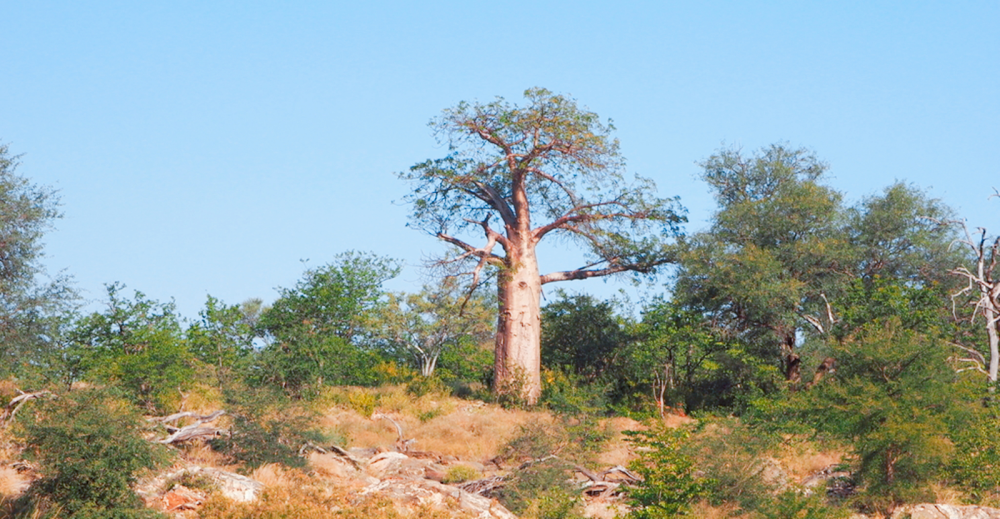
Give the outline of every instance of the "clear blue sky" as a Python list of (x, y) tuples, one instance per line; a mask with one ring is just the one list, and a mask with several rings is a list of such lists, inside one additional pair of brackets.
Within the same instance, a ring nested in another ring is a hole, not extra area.
[[(778, 141), (811, 148), (831, 165), (831, 184), (855, 201), (899, 179), (914, 183), (952, 206), (971, 223), (1000, 231), (1000, 200), (986, 200), (992, 188), (1000, 185), (1000, 1), (735, 2), (577, 2), (193, 2), (6, 2), (0, 14), (0, 139), (24, 157), (20, 173), (60, 191), (65, 216), (46, 237), (47, 266), (71, 274), (86, 297), (100, 302), (104, 284), (118, 280), (159, 300), (175, 299), (182, 314), (194, 318), (208, 293), (234, 304), (253, 296), (273, 301), (275, 287), (294, 285), (306, 265), (319, 266), (349, 248), (405, 259), (408, 269), (390, 288), (413, 291), (421, 282), (421, 259), (442, 249), (433, 238), (407, 228), (406, 185), (393, 175), (420, 161), (445, 155), (425, 124), (459, 100), (518, 99), (525, 88), (539, 86), (573, 96), (584, 106), (615, 121), (630, 170), (655, 179), (662, 196), (678, 195), (690, 211), (689, 232), (703, 228), (715, 206), (695, 164), (728, 142), (750, 150)], [(541, 259), (544, 270), (576, 267), (572, 257), (550, 248)], [(617, 285), (591, 281), (562, 284), (567, 288), (612, 292)]]

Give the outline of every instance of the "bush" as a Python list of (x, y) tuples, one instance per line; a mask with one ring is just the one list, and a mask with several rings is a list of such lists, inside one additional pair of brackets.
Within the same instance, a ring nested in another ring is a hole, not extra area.
[(264, 389), (255, 391), (248, 391), (237, 396), (227, 395), (232, 411), (233, 422), (232, 431), (229, 437), (219, 438), (211, 441), (212, 448), (229, 457), (232, 461), (243, 464), (243, 471), (249, 471), (269, 463), (279, 463), (289, 467), (304, 467), (307, 461), (298, 453), (305, 444), (321, 445), (333, 439), (312, 427), (313, 414), (307, 410), (294, 405), (281, 393)]
[(695, 473), (694, 460), (682, 452), (681, 446), (689, 437), (689, 431), (685, 429), (670, 429), (662, 428), (645, 431), (626, 431), (639, 453), (639, 458), (631, 462), (631, 468), (639, 474), (643, 479), (639, 484), (628, 490), (628, 500), (633, 509), (628, 519), (661, 519), (689, 515), (691, 504), (708, 495), (707, 487), (715, 482), (697, 477)]
[(42, 478), (34, 482), (22, 500), (21, 507), (33, 511), (34, 516), (49, 517), (65, 514), (75, 518), (102, 519), (160, 517), (156, 512), (146, 509), (130, 488), (141, 471), (155, 468), (167, 459), (166, 450), (142, 438), (142, 419), (134, 407), (116, 392), (92, 389), (68, 393), (60, 398), (42, 403), (34, 421), (24, 426), (25, 441), (31, 454), (38, 461)]
[(496, 494), (497, 499), (512, 512), (521, 516), (543, 519), (564, 519), (582, 517), (578, 512), (580, 500), (579, 489), (570, 481), (572, 466), (556, 457), (513, 471), (512, 476)]

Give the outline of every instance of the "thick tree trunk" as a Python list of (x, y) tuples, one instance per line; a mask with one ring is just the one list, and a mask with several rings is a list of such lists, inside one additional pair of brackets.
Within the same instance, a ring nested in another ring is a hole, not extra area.
[(540, 358), (540, 307), (541, 281), (533, 246), (522, 247), (517, 255), (509, 255), (509, 265), (498, 280), (498, 292), (499, 310), (495, 351), (495, 369), (494, 394), (516, 394), (530, 404), (536, 403), (541, 393)]

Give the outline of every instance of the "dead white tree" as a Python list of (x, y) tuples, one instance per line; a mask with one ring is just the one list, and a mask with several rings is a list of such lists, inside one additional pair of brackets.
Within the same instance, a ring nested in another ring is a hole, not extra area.
[[(986, 228), (980, 227), (976, 229), (976, 238), (969, 230), (964, 221), (951, 221), (962, 228), (965, 237), (956, 242), (970, 249), (974, 263), (971, 269), (963, 266), (948, 271), (967, 280), (967, 285), (952, 296), (954, 313), (957, 319), (957, 301), (967, 297), (973, 298), (973, 312), (969, 319), (973, 324), (978, 316), (982, 316), (987, 334), (989, 350), (988, 367), (986, 372), (992, 389), (996, 385), (1000, 363), (1000, 310), (1000, 274), (997, 270), (998, 254), (1000, 250), (1000, 236), (989, 237)], [(969, 353), (977, 353), (968, 361), (980, 363), (985, 360), (982, 355), (965, 347), (959, 346)]]

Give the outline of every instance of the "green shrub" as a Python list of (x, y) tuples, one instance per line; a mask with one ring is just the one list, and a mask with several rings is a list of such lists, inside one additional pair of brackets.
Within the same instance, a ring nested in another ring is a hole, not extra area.
[(686, 429), (668, 429), (663, 427), (646, 431), (630, 431), (626, 433), (636, 447), (639, 457), (631, 463), (631, 468), (643, 478), (641, 482), (628, 490), (628, 502), (633, 508), (627, 519), (663, 519), (689, 515), (691, 504), (708, 495), (707, 488), (715, 482), (696, 476), (694, 460), (682, 452), (681, 446), (689, 438), (690, 432)]
[(213, 449), (229, 457), (232, 461), (243, 464), (243, 470), (248, 471), (269, 463), (278, 463), (291, 467), (304, 467), (307, 461), (300, 455), (300, 449), (306, 444), (322, 445), (334, 439), (313, 428), (314, 413), (295, 404), (280, 392), (264, 389), (235, 395), (231, 393), (226, 397), (232, 410), (233, 425), (229, 436), (210, 441)]
[(142, 437), (142, 420), (136, 409), (117, 392), (92, 389), (69, 393), (59, 398), (42, 403), (34, 421), (24, 425), (25, 442), (30, 452), (38, 462), (42, 478), (34, 482), (22, 500), (22, 509), (41, 517), (68, 516), (79, 518), (105, 519), (159, 517), (157, 513), (146, 509), (131, 489), (141, 471), (155, 468), (167, 459), (166, 451)]
[(447, 484), (462, 483), (480, 478), (481, 474), (475, 469), (466, 465), (455, 465), (448, 469), (442, 482)]
[(765, 519), (837, 519), (849, 517), (851, 513), (851, 509), (833, 507), (826, 503), (824, 497), (818, 493), (806, 496), (797, 490), (788, 490), (766, 501), (759, 511), (751, 517)]
[(520, 516), (531, 517), (539, 519), (565, 519), (583, 517), (578, 513), (580, 504), (579, 489), (570, 481), (572, 466), (556, 457), (515, 470), (508, 481), (495, 495), (500, 502), (512, 512)]

